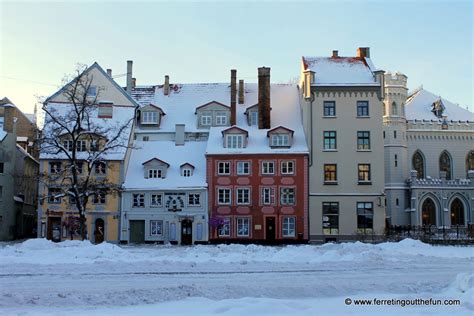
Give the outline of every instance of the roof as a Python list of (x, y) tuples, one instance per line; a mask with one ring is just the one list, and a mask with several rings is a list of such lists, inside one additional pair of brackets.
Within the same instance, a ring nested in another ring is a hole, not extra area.
[(325, 86), (345, 86), (349, 85), (364, 86), (377, 86), (381, 84), (377, 83), (373, 74), (376, 71), (370, 58), (356, 57), (313, 57), (303, 56), (302, 59), (304, 70), (309, 70), (315, 72), (315, 79), (312, 85)]
[[(206, 161), (205, 154), (206, 142), (185, 142), (184, 146), (176, 146), (174, 141), (136, 141), (132, 150), (127, 171), (125, 178), (124, 188), (129, 190), (138, 189), (147, 189), (151, 190), (164, 189), (180, 189), (203, 188), (207, 188), (206, 177)], [(158, 178), (144, 178), (144, 167), (141, 162), (157, 157), (163, 160), (171, 162), (164, 179)], [(181, 166), (186, 163), (191, 164), (195, 167), (192, 176), (188, 177), (181, 176)]]
[(248, 131), (244, 129), (234, 125), (224, 129), (223, 131), (222, 129), (222, 134), (225, 135), (223, 134), (231, 130), (238, 130), (244, 133), (248, 136)]
[(441, 102), (444, 107), (443, 116), (446, 115), (448, 120), (461, 121), (467, 121), (474, 122), (474, 113), (467, 110), (458, 105), (451, 102), (429, 91), (422, 88), (419, 88), (414, 91), (409, 93), (405, 106), (405, 115), (408, 120), (438, 120), (440, 119), (432, 112), (433, 104), (441, 99)]
[(20, 145), (16, 144), (16, 148), (21, 154), (30, 159), (39, 164), (39, 162), (30, 154), (22, 147)]
[(267, 136), (267, 137), (273, 132), (279, 129), (283, 129), (287, 131), (292, 135), (294, 134), (294, 131), (291, 129), (287, 128), (283, 126), (278, 126), (273, 128), (269, 130), (268, 129)]
[[(207, 146), (206, 150), (206, 154), (293, 154), (307, 154), (308, 150), (302, 125), (298, 91), (297, 86), (292, 84), (271, 84), (270, 88), (271, 108), (271, 129), (260, 129), (255, 125), (249, 126), (245, 112), (249, 106), (255, 105), (258, 101), (258, 84), (245, 84), (245, 92), (244, 104), (236, 104), (236, 126), (243, 128), (248, 132), (248, 136), (247, 143), (245, 148), (224, 148), (223, 143), (222, 132), (230, 127), (211, 127)], [(270, 147), (267, 132), (277, 127), (283, 127), (294, 131), (293, 142), (291, 147)], [(230, 100), (230, 88), (226, 92), (225, 97)]]

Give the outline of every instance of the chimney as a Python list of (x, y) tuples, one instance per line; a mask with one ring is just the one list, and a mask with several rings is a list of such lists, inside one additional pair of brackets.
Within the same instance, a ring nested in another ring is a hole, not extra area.
[(269, 129), (271, 125), (270, 110), (271, 110), (270, 103), (270, 68), (266, 67), (258, 68), (258, 111), (259, 125), (259, 129)]
[(232, 126), (236, 125), (236, 109), (237, 85), (236, 80), (237, 70), (233, 69), (231, 71), (231, 97), (230, 102), (231, 110), (230, 121), (230, 125)]
[(240, 104), (244, 104), (244, 96), (245, 92), (244, 87), (244, 80), (240, 79), (242, 80), (239, 80), (239, 92), (238, 103)]
[(136, 78), (132, 78), (132, 88), (135, 88), (136, 86)]
[(163, 89), (163, 91), (165, 96), (169, 95), (170, 90), (169, 79), (169, 75), (165, 75), (164, 91)]
[(357, 50), (357, 57), (361, 57), (362, 58), (367, 57), (365, 58), (370, 58), (370, 48), (368, 47), (359, 47)]
[(333, 50), (332, 53), (332, 58), (335, 58), (339, 57), (338, 54), (338, 50)]
[(8, 103), (4, 105), (4, 123), (3, 130), (8, 133), (12, 133), (13, 131), (14, 120), (15, 121), (16, 121), (16, 117), (14, 117), (16, 111), (14, 105)]
[(183, 146), (185, 141), (185, 124), (176, 124), (175, 127), (175, 145), (178, 146)]
[(111, 78), (112, 76), (112, 69), (107, 69), (107, 73)]
[(126, 90), (129, 94), (131, 93), (132, 85), (132, 72), (133, 62), (132, 60), (128, 60), (127, 62), (127, 66), (126, 83)]

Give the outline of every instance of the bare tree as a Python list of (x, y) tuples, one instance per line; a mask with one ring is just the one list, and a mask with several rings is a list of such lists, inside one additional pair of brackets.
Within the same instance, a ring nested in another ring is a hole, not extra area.
[(78, 217), (80, 235), (82, 240), (88, 239), (86, 218), (88, 205), (93, 199), (95, 203), (105, 200), (105, 195), (117, 194), (120, 189), (119, 184), (110, 182), (105, 172), (108, 167), (107, 160), (116, 153), (125, 150), (128, 146), (129, 134), (133, 116), (120, 124), (115, 121), (98, 118), (99, 105), (97, 104), (102, 88), (92, 85), (93, 77), (84, 65), (78, 65), (72, 80), (64, 79), (64, 88), (61, 93), (63, 101), (59, 103), (48, 100), (44, 101), (42, 108), (45, 114), (45, 118), (41, 141), (41, 158), (52, 161), (48, 172), (40, 174), (41, 180), (49, 189), (43, 199), (47, 198), (49, 202), (60, 201), (64, 198), (68, 198), (67, 204)]

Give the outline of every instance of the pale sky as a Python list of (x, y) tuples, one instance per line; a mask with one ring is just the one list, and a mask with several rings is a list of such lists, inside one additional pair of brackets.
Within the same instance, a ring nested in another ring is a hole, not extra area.
[[(286, 82), (299, 76), (301, 55), (330, 56), (333, 49), (338, 49), (341, 56), (354, 56), (358, 47), (367, 46), (371, 47), (371, 57), (376, 67), (389, 71), (401, 71), (408, 76), (409, 88), (423, 87), (474, 112), (473, 72), (473, 2), (466, 0), (434, 1), (327, 1), (205, 1), (139, 1), (0, 1), (0, 98), (6, 96), (24, 111), (32, 112), (36, 100), (35, 95), (48, 96), (54, 93), (65, 74), (72, 74), (77, 63), (90, 65), (96, 60), (104, 69), (112, 68), (114, 76), (125, 73), (128, 58), (134, 61), (133, 76), (137, 78), (137, 84), (161, 84), (168, 73), (172, 83), (205, 82), (229, 82), (230, 68), (236, 68), (238, 77), (249, 82), (257, 82), (257, 66), (271, 67), (272, 82)], [(119, 77), (117, 83), (124, 85), (125, 77)]]

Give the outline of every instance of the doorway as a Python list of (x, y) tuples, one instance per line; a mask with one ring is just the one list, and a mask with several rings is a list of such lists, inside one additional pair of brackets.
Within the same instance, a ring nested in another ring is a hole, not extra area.
[(265, 223), (265, 227), (266, 241), (272, 242), (275, 241), (275, 217), (266, 217)]
[(47, 239), (52, 241), (57, 242), (61, 241), (61, 217), (48, 217), (48, 224)]
[(143, 220), (131, 220), (129, 221), (130, 225), (130, 243), (144, 243), (145, 239), (145, 221)]
[(192, 221), (188, 219), (186, 219), (181, 221), (181, 244), (184, 245), (191, 245), (192, 243)]
[(95, 232), (94, 230), (95, 244), (97, 244), (102, 243), (104, 240), (105, 224), (103, 219), (99, 218), (97, 218), (95, 222)]

